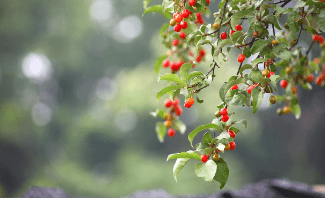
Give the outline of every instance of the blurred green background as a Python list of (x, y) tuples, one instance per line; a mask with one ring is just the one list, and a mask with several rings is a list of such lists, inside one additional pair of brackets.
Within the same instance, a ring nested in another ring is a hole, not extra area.
[[(151, 13), (142, 17), (143, 7), (141, 0), (1, 0), (0, 5), (0, 187), (0, 191), (6, 192), (7, 197), (20, 198), (31, 186), (60, 187), (70, 196), (107, 197), (118, 197), (127, 196), (139, 190), (162, 189), (173, 195), (198, 194), (207, 194), (219, 191), (219, 184), (206, 182), (195, 175), (194, 169), (196, 162), (190, 161), (181, 172), (177, 184), (174, 179), (172, 172), (174, 160), (166, 162), (167, 155), (191, 149), (186, 135), (197, 126), (211, 122), (220, 100), (218, 94), (219, 86), (236, 72), (238, 65), (235, 61), (236, 53), (230, 55), (230, 61), (217, 70), (217, 79), (212, 83), (211, 87), (200, 92), (200, 99), (204, 100), (204, 104), (196, 104), (190, 109), (183, 108), (184, 113), (180, 118), (188, 127), (184, 136), (178, 133), (174, 138), (166, 138), (164, 144), (159, 143), (155, 133), (155, 123), (160, 120), (154, 118), (148, 113), (162, 107), (165, 97), (157, 103), (154, 95), (167, 84), (158, 81), (153, 71), (153, 65), (157, 57), (167, 52), (158, 34), (160, 26), (167, 21), (160, 15)], [(247, 118), (248, 128), (239, 133), (236, 139), (236, 150), (221, 155), (226, 161), (230, 169), (230, 177), (224, 189), (239, 189), (250, 183), (257, 182), (266, 178), (286, 178), (311, 184), (325, 183), (324, 179), (325, 173), (324, 134), (325, 92), (319, 87), (314, 86), (313, 91), (298, 90), (300, 102), (302, 106), (302, 117), (297, 121), (292, 114), (280, 117), (275, 112), (279, 104), (269, 108), (266, 98), (262, 108), (257, 114), (252, 115), (249, 108), (232, 108), (236, 113), (235, 118), (240, 119)], [(197, 69), (207, 73), (211, 59), (207, 57), (207, 62), (199, 65)], [(212, 1), (211, 5), (212, 12), (218, 9), (216, 1)], [(302, 44), (307, 44), (312, 39), (305, 35)], [(318, 48), (311, 52), (313, 58), (319, 55)], [(161, 4), (161, 0), (152, 0), (150, 5)], [(203, 133), (194, 139), (197, 143)], [(181, 96), (181, 104), (184, 105), (184, 96)], [(206, 18), (207, 22), (212, 22), (212, 18)]]

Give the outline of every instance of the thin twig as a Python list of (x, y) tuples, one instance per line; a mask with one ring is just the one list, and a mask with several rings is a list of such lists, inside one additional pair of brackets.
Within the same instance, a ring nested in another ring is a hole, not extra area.
[(313, 41), (310, 46), (308, 50), (306, 51), (306, 55), (307, 57), (312, 47), (315, 42)]
[(226, 1), (223, 8), (223, 13), (221, 19), (220, 24), (218, 31), (218, 39), (220, 36), (220, 31), (219, 30), (221, 30), (222, 24), (223, 19), (225, 14), (226, 8), (228, 1), (229, 0), (226, 0)]

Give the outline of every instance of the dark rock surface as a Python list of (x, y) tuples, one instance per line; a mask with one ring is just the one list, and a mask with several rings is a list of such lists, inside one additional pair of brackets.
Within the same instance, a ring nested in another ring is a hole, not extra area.
[[(254, 184), (248, 185), (242, 189), (238, 191), (223, 191), (215, 194), (205, 195), (196, 195), (180, 196), (179, 198), (191, 197), (192, 198), (196, 197), (205, 198), (286, 198), (290, 197), (295, 198), (325, 198), (325, 193), (322, 193), (314, 191), (313, 188), (308, 185), (303, 183), (295, 182), (285, 179), (266, 179)], [(76, 197), (67, 196), (65, 192), (61, 189), (57, 188), (49, 188), (31, 187), (27, 193), (22, 196), (22, 198), (78, 198)], [(176, 198), (165, 191), (158, 189), (160, 190), (142, 191), (138, 191), (134, 193), (130, 196), (123, 198)]]

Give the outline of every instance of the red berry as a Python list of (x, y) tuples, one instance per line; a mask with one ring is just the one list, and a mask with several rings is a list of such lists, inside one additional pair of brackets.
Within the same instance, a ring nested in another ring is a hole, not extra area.
[(202, 16), (201, 12), (200, 12), (196, 13), (196, 15), (197, 19), (201, 19), (202, 17)]
[(181, 39), (186, 39), (186, 33), (184, 32), (180, 32), (179, 35)]
[(172, 100), (168, 99), (166, 99), (164, 103), (166, 108), (168, 108), (173, 104)]
[(254, 32), (254, 37), (257, 37), (258, 35), (258, 33), (256, 32)]
[(314, 75), (313, 74), (309, 74), (307, 77), (307, 81), (311, 83), (312, 82), (314, 81)]
[(228, 115), (224, 115), (223, 117), (222, 115), (222, 120), (223, 122), (227, 122), (229, 120), (229, 116)]
[(282, 80), (280, 81), (280, 85), (282, 88), (286, 88), (288, 84), (288, 81), (284, 80)]
[(231, 30), (230, 31), (230, 35), (231, 35), (235, 32), (237, 31)]
[(189, 0), (189, 5), (191, 6), (195, 6), (196, 2), (196, 0)]
[(238, 57), (238, 62), (242, 63), (245, 59), (245, 56), (243, 54), (239, 54)]
[(205, 50), (203, 49), (201, 49), (199, 53), (201, 57), (202, 55), (202, 58), (205, 54)]
[(234, 150), (236, 146), (235, 142), (231, 142), (229, 143), (230, 145), (230, 150)]
[(181, 25), (180, 24), (176, 24), (174, 27), (174, 31), (179, 32), (181, 31)]
[(205, 153), (204, 155), (201, 155), (202, 162), (205, 163), (208, 161), (208, 157)]
[(221, 39), (226, 39), (227, 37), (227, 33), (226, 32), (222, 32), (220, 36)]
[(315, 42), (323, 43), (324, 42), (324, 38), (323, 37), (316, 34), (315, 33), (312, 37), (312, 40)]
[(232, 90), (238, 89), (238, 85), (235, 85), (231, 87), (231, 91)]
[(171, 70), (175, 71), (176, 72), (180, 69), (179, 65), (176, 63), (172, 62), (170, 65)]
[(188, 25), (186, 21), (184, 21), (180, 23), (182, 29), (186, 29)]
[(183, 17), (184, 18), (188, 18), (190, 14), (189, 10), (185, 9), (181, 12), (181, 14)]
[(251, 94), (252, 89), (256, 87), (254, 85), (250, 85), (247, 89), (248, 93)]
[(272, 72), (269, 72), (269, 75), (266, 77), (270, 78), (272, 74), (273, 75), (276, 73)]
[(178, 39), (174, 39), (172, 42), (173, 47), (174, 46), (177, 46), (179, 42)]
[(175, 134), (175, 130), (171, 128), (170, 128), (167, 133), (169, 137), (173, 137)]
[(324, 41), (324, 38), (321, 36), (320, 35), (318, 40), (321, 45)]
[(325, 80), (325, 73), (324, 72), (320, 74), (319, 77), (320, 79)]
[(182, 112), (183, 112), (181, 107), (179, 105), (175, 107), (173, 108), (175, 108), (175, 112), (177, 116), (181, 116)]
[(238, 24), (238, 25), (235, 26), (235, 27), (237, 31), (241, 31), (242, 30), (242, 26)]
[(316, 84), (319, 85), (321, 84), (322, 80), (320, 77), (317, 77), (316, 80)]
[(175, 98), (173, 104), (174, 108), (175, 107), (179, 105), (179, 99), (177, 98)]
[(235, 138), (236, 135), (234, 131), (230, 130), (229, 129), (228, 134), (233, 138)]
[(222, 152), (219, 150), (218, 148), (218, 152)]
[(205, 23), (204, 22), (203, 18), (200, 18), (196, 20), (195, 23), (201, 24)]
[(266, 68), (269, 64), (269, 62), (265, 62), (265, 66)]
[(201, 62), (202, 61), (202, 57), (201, 56), (197, 56), (196, 59), (197, 62)]
[(177, 13), (175, 13), (177, 14), (173, 16), (175, 21), (178, 23), (179, 23), (183, 20), (183, 16), (181, 14)]
[(170, 65), (170, 63), (168, 59), (165, 59), (162, 64), (163, 64), (163, 67), (166, 68)]
[(191, 56), (195, 55), (191, 52), (189, 52), (189, 55)]
[(185, 103), (184, 105), (186, 108), (190, 108), (194, 103), (194, 99), (193, 98), (189, 98)]
[(224, 116), (228, 114), (227, 109), (225, 108), (223, 108), (220, 112), (221, 115)]
[(206, 0), (207, 4), (210, 4), (210, 0)]

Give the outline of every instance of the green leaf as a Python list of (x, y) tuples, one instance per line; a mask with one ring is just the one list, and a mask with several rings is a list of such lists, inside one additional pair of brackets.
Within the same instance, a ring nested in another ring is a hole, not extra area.
[(200, 71), (194, 71), (190, 73), (189, 73), (187, 78), (187, 82), (188, 81), (197, 76), (202, 76), (203, 78), (204, 74)]
[(162, 89), (161, 91), (157, 93), (156, 98), (158, 102), (160, 98), (164, 95), (170, 91), (178, 89), (179, 89), (183, 86), (177, 85), (171, 85), (173, 86), (169, 86)]
[(230, 37), (231, 41), (232, 40), (235, 44), (236, 42), (240, 36), (242, 36), (244, 33), (241, 31), (237, 31), (233, 33)]
[(204, 100), (200, 100), (198, 96), (196, 94), (196, 101), (201, 104), (202, 102), (203, 104)]
[(241, 73), (245, 70), (248, 69), (252, 69), (252, 65), (248, 64), (246, 64), (242, 66), (240, 70), (240, 74)]
[(177, 183), (177, 177), (180, 171), (184, 166), (190, 159), (191, 158), (178, 158), (175, 163), (173, 169), (173, 174), (176, 181)]
[(304, 7), (306, 3), (307, 2), (302, 1), (300, 2), (293, 7), (293, 11), (294, 11), (299, 8), (302, 7)]
[(232, 81), (228, 83), (227, 84), (227, 85), (224, 89), (224, 96), (225, 96), (229, 89), (233, 86), (237, 84), (245, 83), (247, 79), (245, 78), (239, 78), (237, 79)]
[(168, 57), (166, 54), (161, 56), (156, 60), (154, 67), (154, 71), (157, 75), (159, 73), (161, 66), (162, 68), (162, 62)]
[(161, 27), (159, 35), (162, 36), (163, 36), (165, 32), (170, 26), (170, 24), (168, 23), (166, 23)]
[(290, 62), (292, 54), (290, 51), (286, 50), (285, 50), (279, 55), (275, 55), (278, 57), (286, 60)]
[(250, 74), (252, 79), (254, 82), (259, 83), (263, 86), (265, 86), (266, 83), (270, 83), (272, 81), (268, 78), (264, 78), (260, 70), (252, 70)]
[(188, 136), (189, 141), (190, 141), (192, 147), (193, 147), (192, 143), (194, 138), (200, 131), (211, 128), (216, 128), (214, 129), (220, 130), (219, 126), (215, 124), (209, 123), (211, 124), (202, 125), (193, 130)]
[(228, 83), (224, 83), (219, 90), (219, 95), (222, 101), (225, 102), (225, 89)]
[(161, 144), (162, 143), (164, 142), (164, 138), (166, 134), (166, 128), (163, 123), (164, 122), (157, 122), (156, 125), (155, 129), (157, 134), (158, 140), (159, 140)]
[(224, 39), (226, 40), (222, 40), (222, 41), (218, 43), (216, 50), (217, 54), (216, 52), (215, 56), (218, 56), (220, 51), (221, 51), (222, 47), (223, 47), (230, 44), (234, 44), (234, 42), (230, 39)]
[(296, 119), (299, 119), (301, 115), (301, 109), (299, 103), (294, 104), (292, 103), (290, 104), (291, 112), (295, 115)]
[(200, 34), (201, 34), (200, 31), (197, 31), (193, 32), (187, 36), (187, 41), (186, 39), (187, 46), (189, 42), (195, 37)]
[(180, 93), (180, 89), (178, 89), (174, 91), (173, 96), (173, 100), (175, 100), (175, 99)]
[(191, 153), (185, 152), (180, 152), (182, 153), (177, 153), (168, 155), (167, 160), (167, 161), (171, 159), (183, 158), (196, 159), (200, 161), (201, 161), (201, 159), (200, 155), (199, 155), (196, 153), (195, 152)]
[(293, 12), (288, 16), (287, 23), (288, 25), (290, 30), (294, 32), (298, 32), (299, 31), (299, 27), (297, 22), (295, 21), (298, 17), (298, 16), (297, 12)]
[(155, 6), (148, 7), (144, 12), (142, 16), (142, 17), (146, 14), (152, 12), (157, 12), (162, 13), (162, 5), (153, 5)]
[(189, 72), (192, 67), (193, 63), (186, 63), (182, 65), (180, 69), (180, 77), (184, 85), (185, 84), (186, 86), (187, 82), (187, 76)]
[(247, 122), (244, 118), (243, 120), (235, 121), (231, 123), (236, 124), (242, 124), (246, 127), (244, 128), (247, 128)]
[(251, 49), (249, 45), (245, 47), (243, 51), (243, 53), (247, 59), (248, 58), (251, 56), (251, 50), (250, 52)]
[(239, 131), (239, 129), (235, 127), (230, 127), (229, 130), (231, 130), (235, 132), (236, 135)]
[(251, 49), (251, 54), (254, 54), (260, 52), (264, 47), (268, 45), (268, 41), (266, 40), (265, 40), (259, 39), (261, 40), (257, 40), (254, 44)]
[(178, 132), (179, 130), (182, 135), (185, 133), (186, 129), (186, 125), (180, 120), (175, 120), (174, 123), (175, 128)]
[(229, 175), (229, 169), (226, 162), (222, 159), (224, 158), (220, 158), (217, 162), (215, 162), (217, 166), (217, 170), (216, 173), (213, 178), (214, 180), (219, 182), (220, 184), (220, 190), (224, 187), (228, 179)]
[(264, 94), (263, 93), (257, 86), (256, 88), (252, 89), (251, 96), (252, 94), (253, 100), (253, 114), (256, 113), (261, 106), (262, 104)]
[(195, 168), (195, 172), (198, 177), (202, 177), (205, 181), (212, 181), (216, 173), (217, 169), (217, 165), (213, 160), (209, 160), (205, 163), (201, 163), (197, 164)]
[(197, 49), (200, 45), (208, 44), (211, 44), (212, 43), (211, 40), (201, 40), (203, 39), (199, 40), (196, 44)]
[(144, 9), (146, 9), (151, 0), (143, 0), (143, 5)]
[(166, 73), (168, 74), (164, 74), (163, 76), (160, 76), (158, 81), (163, 80), (172, 81), (180, 85), (184, 86), (186, 84), (184, 83), (183, 82), (180, 77), (176, 74)]
[(232, 29), (235, 29), (235, 27), (237, 23), (239, 20), (247, 15), (248, 15), (253, 11), (251, 10), (245, 10), (247, 9), (240, 11), (239, 12), (235, 12), (231, 17), (231, 25)]
[(212, 138), (212, 137), (210, 133), (211, 132), (206, 132), (203, 137), (203, 142), (207, 144), (211, 142)]
[(155, 117), (157, 117), (157, 115), (161, 117), (163, 120), (165, 117), (165, 111), (161, 109), (157, 109), (156, 112), (150, 112), (151, 115)]
[(267, 62), (267, 60), (262, 58), (256, 58), (256, 59), (252, 61), (252, 66), (253, 68), (260, 63), (265, 62)]
[(164, 12), (166, 12), (166, 11), (168, 8), (172, 8), (174, 6), (175, 2), (171, 0), (163, 0), (162, 7)]
[(318, 14), (316, 18), (317, 20), (317, 24), (321, 31), (325, 32), (325, 10), (323, 9), (322, 9), (319, 14)]

